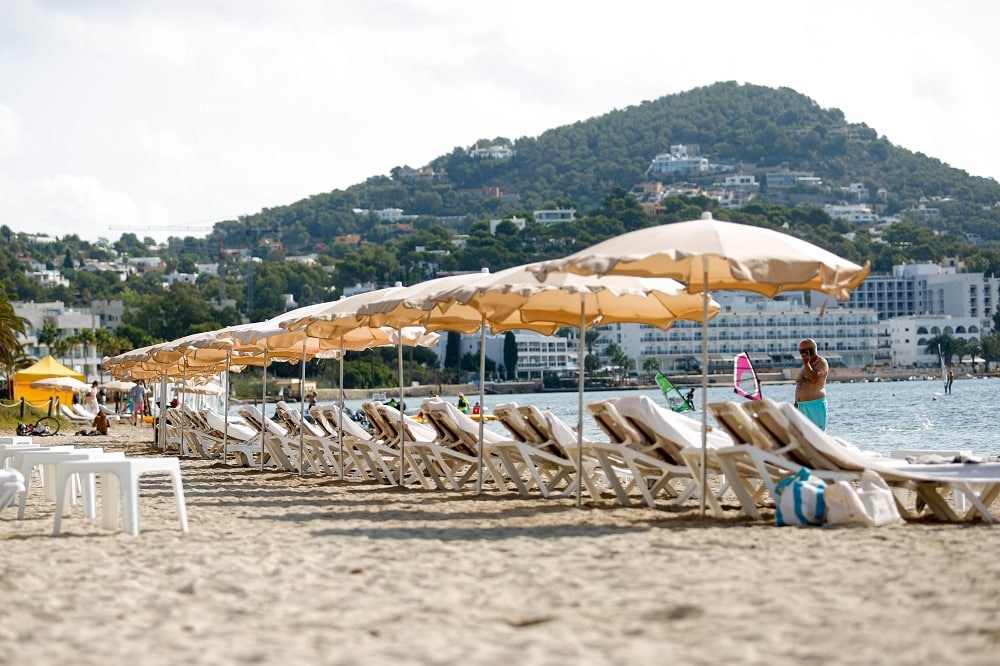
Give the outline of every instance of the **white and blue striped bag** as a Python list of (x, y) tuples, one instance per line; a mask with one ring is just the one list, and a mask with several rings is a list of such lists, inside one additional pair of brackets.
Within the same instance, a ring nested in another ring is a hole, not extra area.
[(777, 499), (776, 522), (778, 526), (820, 525), (824, 523), (826, 516), (826, 503), (824, 498), (826, 483), (818, 477), (811, 474), (807, 468), (802, 468), (797, 473), (782, 480), (776, 485)]

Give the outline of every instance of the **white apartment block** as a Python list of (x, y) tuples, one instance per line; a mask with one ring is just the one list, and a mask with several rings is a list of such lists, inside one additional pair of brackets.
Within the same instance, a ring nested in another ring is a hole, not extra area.
[[(67, 307), (60, 301), (38, 303), (12, 301), (11, 304), (16, 315), (24, 318), (29, 322), (23, 340), (25, 353), (40, 359), (52, 351), (45, 345), (39, 345), (37, 336), (46, 322), (55, 328), (59, 337), (68, 337), (78, 334), (84, 329), (95, 330), (102, 327), (101, 316), (87, 310), (75, 310)], [(97, 378), (99, 374), (99, 366), (102, 360), (93, 345), (89, 345), (85, 348), (79, 347), (70, 350), (69, 356), (56, 359), (66, 366), (91, 378)]]
[(1000, 278), (987, 276), (981, 273), (957, 273), (954, 267), (928, 263), (894, 266), (892, 274), (872, 274), (852, 292), (846, 308), (873, 308), (881, 320), (913, 315), (947, 315), (957, 319), (971, 318), (976, 320), (979, 329), (983, 332), (992, 331), (992, 318), (1000, 301)]
[(727, 176), (723, 179), (723, 187), (728, 189), (755, 190), (759, 188), (759, 184), (754, 175), (750, 174), (737, 174), (739, 175)]
[(39, 270), (26, 271), (26, 275), (30, 278), (47, 286), (58, 286), (69, 287), (71, 283), (57, 270), (50, 270), (45, 269)]
[(697, 173), (709, 171), (709, 159), (702, 157), (696, 157), (689, 154), (687, 146), (683, 144), (671, 145), (668, 153), (656, 154), (646, 172), (647, 177), (658, 174)]
[[(578, 372), (578, 341), (558, 336), (545, 336), (531, 331), (519, 330), (514, 332), (518, 353), (516, 375), (519, 380), (542, 380), (546, 374), (554, 373), (560, 376)], [(504, 356), (505, 334), (486, 335), (486, 357), (493, 361), (498, 369), (504, 366)], [(473, 353), (479, 355), (480, 334), (461, 335), (460, 354)], [(443, 362), (443, 351), (439, 351), (439, 359)]]
[[(815, 338), (821, 351), (834, 367), (862, 367), (890, 362), (888, 351), (880, 348), (880, 328), (874, 311), (813, 307), (806, 307), (801, 294), (790, 294), (775, 300), (746, 292), (719, 292), (716, 298), (724, 308), (708, 325), (709, 370), (713, 373), (731, 372), (734, 355), (746, 351), (760, 370), (785, 370), (799, 366), (798, 343), (805, 338)], [(601, 335), (593, 351), (601, 356), (609, 343), (616, 343), (627, 356), (635, 360), (635, 368), (641, 372), (647, 357), (657, 358), (661, 371), (669, 374), (700, 370), (702, 330), (699, 322), (678, 321), (667, 331), (649, 325), (635, 324), (615, 324), (598, 328)], [(517, 378), (524, 380), (540, 380), (548, 373), (575, 374), (579, 366), (579, 340), (575, 331), (568, 337), (542, 335), (526, 331), (514, 331), (518, 348)], [(487, 355), (498, 367), (503, 366), (504, 335), (487, 335)], [(479, 353), (479, 334), (462, 336), (461, 353)]]
[(492, 159), (505, 160), (513, 158), (516, 153), (508, 146), (502, 145), (493, 145), (485, 147), (474, 147), (468, 150), (469, 156), (475, 159)]
[(939, 361), (936, 353), (927, 354), (927, 346), (930, 340), (938, 335), (945, 334), (968, 341), (977, 341), (981, 336), (981, 331), (975, 318), (952, 317), (948, 315), (916, 315), (889, 319), (885, 323), (888, 329), (889, 341), (893, 366), (937, 366)]
[(548, 210), (537, 210), (533, 212), (535, 222), (544, 225), (554, 224), (560, 222), (573, 222), (576, 218), (576, 213), (575, 209), (550, 209)]
[[(807, 307), (799, 294), (772, 300), (745, 292), (717, 292), (713, 295), (723, 308), (708, 326), (708, 352), (710, 373), (731, 371), (733, 357), (740, 352), (748, 352), (758, 369), (784, 369), (798, 365), (797, 345), (804, 338), (814, 338), (820, 350), (833, 366), (862, 367), (875, 364), (879, 341), (877, 316), (873, 310)], [(636, 360), (636, 366), (640, 371), (648, 357), (657, 358), (662, 372), (682, 372), (700, 369), (702, 348), (702, 325), (696, 322), (678, 321), (667, 331), (648, 325), (618, 324), (600, 328), (602, 335), (598, 345), (602, 348), (612, 342), (617, 343), (626, 355)]]
[[(519, 231), (524, 229), (526, 224), (526, 218), (521, 218), (513, 215), (512, 217), (503, 219), (491, 219), (489, 223), (490, 230), (490, 234), (495, 236), (497, 227), (504, 222), (511, 222)], [(538, 212), (546, 212), (544, 211), (536, 211), (536, 221)]]
[(870, 226), (879, 220), (878, 216), (873, 212), (869, 206), (860, 204), (850, 205), (834, 205), (828, 204), (823, 206), (825, 212), (833, 218), (843, 219), (856, 224)]

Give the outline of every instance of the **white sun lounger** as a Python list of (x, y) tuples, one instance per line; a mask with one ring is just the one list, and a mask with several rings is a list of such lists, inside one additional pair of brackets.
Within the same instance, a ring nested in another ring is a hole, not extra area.
[[(663, 492), (674, 506), (678, 507), (698, 494), (700, 487), (700, 475), (697, 468), (692, 468), (686, 459), (676, 460), (673, 456), (681, 457), (678, 452), (684, 447), (656, 431), (666, 431), (668, 426), (660, 416), (650, 411), (643, 412), (640, 418), (627, 418), (619, 412), (616, 400), (607, 400), (587, 405), (588, 412), (610, 437), (611, 442), (591, 445), (589, 449), (591, 453), (601, 459), (609, 480), (620, 502), (627, 507), (631, 505), (630, 494), (637, 491), (650, 508), (657, 508), (656, 496)], [(716, 515), (721, 515), (722, 509), (713, 493), (709, 492), (706, 499)], [(690, 449), (693, 454), (691, 463), (695, 464), (695, 457), (700, 462), (700, 447)], [(612, 474), (610, 470), (625, 470), (627, 474)]]

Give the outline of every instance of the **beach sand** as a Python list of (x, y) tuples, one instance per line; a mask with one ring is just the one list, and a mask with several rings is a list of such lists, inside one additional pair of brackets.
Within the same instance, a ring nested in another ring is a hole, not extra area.
[[(573, 499), (525, 499), (512, 494), (421, 491), (225, 466), (186, 458), (182, 463), (191, 533), (181, 534), (167, 477), (145, 477), (141, 497), (141, 536), (134, 538), (83, 519), (76, 505), (60, 537), (51, 537), (53, 509), (34, 487), (22, 522), (12, 506), (0, 515), (0, 664), (627, 664), (679, 662), (689, 664), (911, 663), (995, 664), (1000, 653), (999, 531), (985, 524), (957, 525), (924, 522), (886, 528), (780, 528), (743, 519), (732, 502), (725, 518), (699, 519), (696, 503), (677, 511), (614, 507), (610, 501), (577, 509)], [(74, 443), (155, 455), (150, 428), (118, 426), (109, 437), (78, 438)], [(74, 439), (57, 436), (43, 444), (67, 443)]]

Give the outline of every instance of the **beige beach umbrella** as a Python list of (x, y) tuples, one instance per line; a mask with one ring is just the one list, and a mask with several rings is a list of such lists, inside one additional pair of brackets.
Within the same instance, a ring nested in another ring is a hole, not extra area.
[[(485, 334), (487, 324), (495, 332), (518, 329), (534, 330), (549, 336), (564, 325), (581, 329), (579, 430), (582, 434), (584, 337), (582, 331), (604, 323), (641, 322), (667, 328), (678, 318), (700, 320), (703, 312), (701, 297), (687, 293), (677, 281), (663, 279), (615, 278), (559, 274), (542, 281), (533, 273), (534, 264), (502, 270), (494, 274), (485, 272), (435, 279), (383, 295), (364, 304), (358, 310), (359, 316), (367, 315), (371, 322), (396, 326), (420, 320), (429, 330), (456, 330), (467, 333), (480, 331), (480, 404), (485, 404), (484, 386), (485, 368)], [(482, 453), (484, 422), (480, 420), (480, 457)]]
[[(860, 266), (803, 240), (771, 229), (716, 220), (707, 211), (700, 219), (667, 224), (636, 230), (607, 240), (563, 258), (539, 263), (537, 271), (541, 277), (554, 272), (570, 272), (580, 274), (654, 276), (673, 278), (686, 284), (690, 293), (702, 293), (707, 314), (709, 290), (746, 290), (772, 297), (783, 292), (795, 290), (814, 290), (829, 294), (843, 301), (863, 281), (870, 271), (869, 263)], [(702, 491), (701, 514), (705, 512), (705, 488), (707, 484), (707, 411), (704, 407), (707, 400), (707, 316), (702, 327)]]
[[(616, 323), (643, 323), (667, 329), (678, 319), (697, 321), (707, 320), (718, 312), (720, 306), (711, 299), (705, 304), (701, 296), (689, 294), (683, 285), (672, 279), (562, 274), (550, 274), (543, 278), (536, 272), (537, 264), (531, 264), (492, 280), (466, 284), (441, 297), (462, 303), (479, 311), (490, 321), (507, 320), (515, 313), (529, 325), (543, 323), (575, 327), (579, 330), (578, 407), (578, 451), (577, 469), (582, 471), (582, 440), (583, 436), (585, 331), (595, 326)], [(577, 487), (577, 505), (582, 505), (582, 482)]]
[[(453, 299), (439, 298), (443, 295), (461, 286), (491, 280), (503, 275), (516, 272), (525, 273), (521, 266), (492, 275), (485, 269), (479, 273), (466, 273), (428, 280), (408, 287), (398, 286), (372, 293), (356, 307), (354, 318), (371, 326), (386, 326), (401, 330), (405, 327), (418, 324), (431, 331), (448, 330), (466, 333), (481, 332), (480, 351), (480, 404), (485, 404), (483, 382), (485, 375), (485, 334), (487, 320), (481, 312)], [(547, 335), (556, 331), (560, 326), (547, 323), (528, 324), (515, 312), (509, 314), (503, 321), (499, 319), (492, 325), (495, 331), (517, 328), (529, 328)], [(325, 334), (328, 325), (321, 321), (309, 324), (306, 329), (313, 334)], [(478, 490), (481, 491), (483, 419), (480, 419), (480, 433)], [(397, 360), (401, 397), (403, 389), (403, 372), (402, 349), (398, 348)], [(404, 413), (400, 410), (401, 432), (403, 428)], [(400, 468), (400, 483), (404, 473), (405, 462)]]
[[(330, 310), (330, 303), (319, 303), (284, 313), (263, 322), (231, 327), (223, 333), (237, 342), (235, 349), (245, 354), (258, 350), (264, 354), (297, 355), (296, 359), (301, 361), (300, 386), (305, 387), (305, 362), (309, 357), (340, 358), (341, 382), (341, 396), (343, 392), (343, 356), (346, 351), (361, 351), (373, 347), (394, 344), (431, 346), (437, 342), (438, 335), (428, 336), (423, 328), (413, 328), (401, 333), (390, 329), (358, 325), (351, 328), (342, 327), (336, 336), (319, 337), (308, 334), (303, 326), (293, 330), (289, 326)], [(306, 413), (306, 397), (303, 389), (300, 393), (300, 411), (304, 417)], [(301, 461), (304, 444), (304, 431), (300, 428), (299, 451)]]
[(100, 387), (110, 391), (127, 391), (133, 387), (136, 383), (129, 381), (123, 381), (114, 379), (105, 382), (99, 385)]
[(68, 376), (61, 376), (59, 377), (51, 377), (40, 379), (30, 383), (30, 388), (43, 389), (50, 389), (54, 391), (67, 391), (78, 392), (85, 391), (91, 388), (88, 384), (74, 377)]

